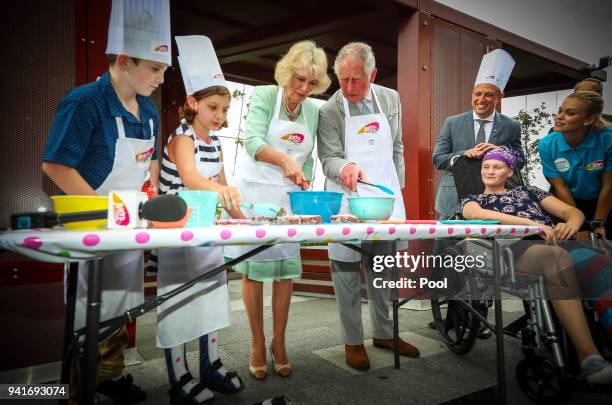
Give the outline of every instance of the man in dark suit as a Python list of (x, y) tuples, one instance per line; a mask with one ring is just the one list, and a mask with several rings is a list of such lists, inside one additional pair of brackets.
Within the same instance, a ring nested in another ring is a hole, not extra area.
[[(504, 145), (519, 150), (521, 157), (520, 170), (524, 160), (524, 154), (521, 144), (521, 132), (520, 123), (496, 111), (496, 107), (504, 96), (503, 90), (508, 81), (515, 62), (505, 50), (497, 49), (484, 56), (474, 86), (471, 97), (472, 110), (464, 113), (453, 116), (447, 118), (437, 139), (432, 158), (435, 168), (446, 171), (440, 182), (436, 198), (435, 208), (439, 215), (439, 219), (448, 219), (456, 213), (459, 207), (459, 201), (451, 168), (457, 159), (462, 156), (472, 159), (481, 159), (488, 152)], [(443, 240), (437, 240), (433, 252), (441, 255), (446, 246)], [(491, 332), (487, 329), (482, 329), (479, 337), (486, 338), (491, 337)], [(435, 329), (435, 325), (432, 321), (429, 326)], [(486, 317), (486, 308), (482, 314)]]
[(432, 162), (437, 169), (446, 171), (439, 185), (435, 206), (436, 211), (440, 214), (440, 219), (448, 219), (457, 211), (459, 203), (451, 168), (457, 158), (463, 155), (469, 158), (480, 159), (488, 152), (501, 146), (506, 146), (518, 149), (524, 161), (524, 155), (521, 145), (521, 131), (519, 122), (498, 112), (494, 109), (504, 96), (503, 90), (491, 83), (479, 83), (473, 88), (471, 103), (473, 110), (447, 118), (437, 140), (432, 157)]

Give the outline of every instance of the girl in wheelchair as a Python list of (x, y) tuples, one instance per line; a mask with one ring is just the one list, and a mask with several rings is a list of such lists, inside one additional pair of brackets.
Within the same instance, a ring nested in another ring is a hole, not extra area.
[[(543, 237), (546, 241), (571, 239), (580, 228), (585, 219), (582, 212), (540, 189), (530, 186), (519, 186), (507, 191), (505, 184), (506, 180), (511, 177), (519, 159), (518, 153), (510, 149), (500, 148), (486, 154), (482, 162), (481, 174), (485, 189), (482, 194), (468, 196), (461, 203), (460, 210), (465, 220), (498, 220), (503, 224), (537, 226), (543, 228)], [(612, 384), (612, 365), (603, 359), (597, 348), (590, 333), (579, 296), (578, 283), (570, 254), (560, 247), (549, 244), (544, 243), (517, 244), (517, 248), (512, 249), (517, 261), (517, 269), (522, 272), (531, 273), (543, 273), (548, 282), (550, 296), (564, 299), (551, 299), (555, 311), (576, 349), (584, 378), (589, 382), (595, 384)], [(557, 283), (559, 279), (565, 280), (569, 286), (557, 291), (551, 291), (559, 288)], [(554, 225), (550, 215), (562, 219), (560, 223)]]

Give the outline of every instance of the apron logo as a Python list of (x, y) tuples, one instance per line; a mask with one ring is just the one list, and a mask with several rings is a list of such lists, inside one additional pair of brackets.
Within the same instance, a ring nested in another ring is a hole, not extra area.
[(145, 162), (150, 159), (154, 151), (154, 149), (152, 146), (151, 148), (144, 152), (136, 154), (135, 158), (138, 163), (142, 163)]
[(213, 79), (224, 79), (224, 77), (222, 73), (217, 73), (212, 76)]
[(162, 44), (154, 48), (154, 52), (159, 52), (163, 53), (168, 52), (168, 45)]
[(604, 160), (596, 160), (586, 165), (585, 168), (588, 171), (595, 171), (602, 170), (604, 166)]
[(297, 145), (301, 144), (304, 140), (304, 135), (302, 134), (297, 133), (293, 133), (291, 134), (287, 134), (281, 137), (282, 140), (285, 140)]
[(359, 128), (358, 134), (365, 134), (374, 133), (378, 132), (379, 128), (379, 123), (375, 121), (368, 124), (367, 124), (360, 129)]
[(559, 172), (567, 172), (570, 168), (570, 163), (567, 159), (563, 158), (559, 158), (555, 160), (554, 161), (555, 166)]
[(128, 210), (126, 206), (116, 193), (112, 193), (113, 207), (112, 206), (114, 220), (117, 225), (124, 226), (128, 225), (130, 223), (130, 219)]
[(495, 79), (495, 76), (493, 75), (488, 75), (490, 76), (486, 76), (485, 79)]

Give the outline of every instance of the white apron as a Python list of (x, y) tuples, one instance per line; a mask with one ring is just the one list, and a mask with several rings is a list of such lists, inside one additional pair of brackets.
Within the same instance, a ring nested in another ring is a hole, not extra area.
[[(282, 169), (275, 165), (255, 160), (244, 152), (241, 156), (238, 173), (234, 176), (236, 185), (240, 192), (243, 201), (250, 203), (271, 203), (276, 204), (285, 209), (289, 216), (291, 212), (288, 192), (301, 189), (284, 176)], [(285, 153), (293, 158), (302, 167), (312, 151), (314, 144), (313, 137), (309, 130), (304, 124), (279, 119), (280, 110), (282, 103), (282, 89), (278, 89), (273, 118), (270, 123), (266, 139), (267, 145), (273, 149)], [(300, 243), (290, 243), (288, 244), (278, 244), (248, 259), (254, 261), (270, 261), (281, 260), (298, 257), (300, 253)], [(225, 255), (234, 258), (253, 250), (256, 246), (229, 246), (225, 248)], [(247, 216), (252, 216), (250, 212), (245, 212)]]
[[(393, 159), (393, 140), (388, 120), (382, 112), (351, 117), (347, 100), (343, 96), (343, 103), (345, 114), (345, 133), (344, 145), (345, 159), (358, 165), (364, 172), (369, 182), (386, 186), (394, 192), (396, 197), (392, 214), (392, 218), (405, 219), (405, 210), (399, 181)], [(338, 243), (329, 243), (328, 248), (328, 255), (330, 259), (348, 262), (353, 262), (362, 260), (360, 254)], [(340, 214), (349, 214), (348, 201), (346, 191), (342, 184), (333, 179), (327, 178), (327, 190), (332, 191), (337, 191), (345, 193), (342, 198)], [(376, 188), (358, 183), (358, 196), (389, 196)], [(372, 88), (373, 98), (380, 110), (380, 104), (375, 93)], [(406, 249), (406, 243), (398, 243), (397, 249)]]
[[(228, 326), (231, 322), (231, 312), (226, 272), (222, 272), (217, 275), (196, 284), (187, 290), (167, 301), (157, 308), (157, 346), (161, 348), (172, 348)], [(185, 248), (168, 248), (158, 249), (157, 295), (162, 295), (224, 263), (222, 247), (187, 247)], [(200, 157), (207, 152), (200, 151), (196, 143), (197, 152), (195, 156), (197, 172), (204, 178), (218, 178), (222, 169), (222, 162), (202, 162)], [(194, 134), (192, 127), (189, 127), (190, 134)], [(214, 141), (211, 145), (202, 144), (207, 146), (216, 145)]]
[[(101, 322), (121, 314), (127, 310), (142, 303), (144, 299), (144, 267), (143, 250), (117, 253), (102, 259), (102, 287)], [(115, 148), (115, 156), (112, 169), (103, 183), (95, 190), (97, 194), (106, 196), (112, 190), (130, 190), (139, 191), (148, 176), (151, 159), (155, 143), (153, 119), (148, 120), (151, 130), (151, 138), (147, 140), (136, 139), (126, 137), (122, 117), (115, 117), (118, 133), (118, 137)], [(86, 318), (87, 284), (90, 262), (80, 262), (79, 267), (77, 293), (75, 309), (75, 330), (84, 327)]]

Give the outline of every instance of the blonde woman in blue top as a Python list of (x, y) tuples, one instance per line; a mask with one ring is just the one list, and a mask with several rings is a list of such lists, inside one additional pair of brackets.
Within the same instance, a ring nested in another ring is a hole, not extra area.
[(610, 214), (612, 206), (612, 126), (600, 116), (603, 110), (603, 98), (599, 93), (588, 91), (578, 91), (567, 96), (561, 105), (555, 119), (554, 131), (542, 139), (538, 146), (544, 175), (554, 188), (555, 194), (559, 199), (582, 210), (587, 220), (595, 220), (604, 222), (604, 226), (594, 230), (606, 237), (610, 234)]
[[(241, 157), (236, 175), (236, 184), (244, 201), (251, 203), (276, 203), (290, 213), (288, 191), (308, 188), (313, 169), (312, 153), (318, 122), (318, 107), (307, 96), (324, 92), (331, 82), (327, 74), (327, 59), (323, 50), (310, 41), (304, 41), (294, 44), (276, 66), (275, 77), (278, 86), (258, 86), (253, 91), (246, 121), (245, 154)], [(270, 348), (276, 373), (286, 378), (292, 373), (286, 352), (284, 339), (292, 288), (292, 279), (300, 277), (301, 271), (299, 244), (279, 244), (236, 266), (236, 271), (243, 273), (243, 297), (249, 320), (253, 339), (251, 348), (250, 369), (251, 375), (260, 380), (266, 378), (266, 348), (263, 327), (263, 281), (273, 281), (272, 303), (273, 321), (273, 337)], [(235, 257), (253, 249), (252, 246), (226, 248), (226, 255)]]

